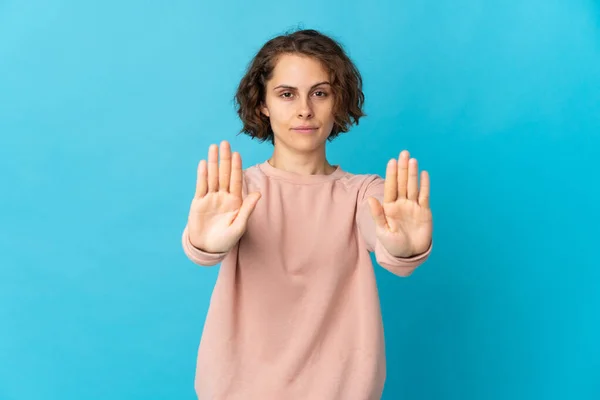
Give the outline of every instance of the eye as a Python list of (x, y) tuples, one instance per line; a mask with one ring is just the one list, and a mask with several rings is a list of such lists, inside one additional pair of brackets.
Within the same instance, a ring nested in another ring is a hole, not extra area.
[[(282, 92), (279, 96), (279, 97), (289, 99), (293, 96), (293, 93), (291, 92)], [(324, 91), (320, 90), (317, 91), (313, 93), (318, 97), (324, 97), (328, 96), (328, 93)]]

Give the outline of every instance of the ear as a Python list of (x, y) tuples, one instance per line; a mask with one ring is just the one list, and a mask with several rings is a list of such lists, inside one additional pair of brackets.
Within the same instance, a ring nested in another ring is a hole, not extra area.
[(261, 111), (265, 116), (270, 117), (270, 115), (267, 107), (263, 102), (261, 105), (260, 111), (261, 109)]

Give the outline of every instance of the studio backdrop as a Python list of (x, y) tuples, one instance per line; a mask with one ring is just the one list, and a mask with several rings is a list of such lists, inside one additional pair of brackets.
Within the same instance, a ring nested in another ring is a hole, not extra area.
[(273, 147), (238, 134), (241, 125), (234, 111), (233, 94), (249, 60), (268, 38), (299, 28), (316, 28), (340, 41), (363, 75), (366, 119), (328, 145), (328, 159), (349, 172), (385, 174), (386, 162), (406, 148), (431, 175), (434, 246), (430, 259), (406, 279), (395, 276), (374, 263), (382, 306), (388, 366), (384, 400), (600, 399), (600, 264), (598, 260), (600, 180), (600, 3), (592, 0), (427, 0), (303, 2), (243, 1), (148, 1), (0, 0), (0, 400), (58, 399), (194, 399), (193, 378), (198, 344), (219, 266), (197, 267), (184, 256), (180, 241), (195, 186), (197, 162), (207, 156), (208, 145), (226, 139), (242, 155), (244, 168), (267, 160)]

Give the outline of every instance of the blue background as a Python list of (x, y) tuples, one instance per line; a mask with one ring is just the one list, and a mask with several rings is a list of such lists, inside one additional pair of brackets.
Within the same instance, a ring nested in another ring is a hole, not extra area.
[(383, 399), (600, 399), (600, 267), (597, 256), (599, 233), (600, 65), (600, 3), (581, 0), (435, 0), (302, 2), (102, 1), (3, 1), (0, 9), (0, 399), (192, 399), (196, 351), (218, 269), (197, 267), (184, 257), (179, 240), (194, 189), (197, 162), (205, 157), (209, 145), (226, 138), (242, 154), (244, 167), (266, 160), (273, 148), (236, 134), (240, 127), (231, 98), (249, 60), (268, 38), (297, 27), (319, 29), (341, 41), (364, 75), (367, 117), (358, 126), (329, 145), (328, 158), (352, 173), (384, 173), (387, 160), (406, 147), (431, 174), (435, 248), (428, 262), (408, 279), (397, 278), (376, 265), (387, 338), (388, 378)]

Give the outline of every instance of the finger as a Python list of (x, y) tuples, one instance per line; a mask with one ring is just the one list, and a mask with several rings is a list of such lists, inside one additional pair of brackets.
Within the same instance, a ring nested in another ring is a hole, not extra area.
[(415, 158), (411, 158), (409, 162), (408, 171), (407, 195), (407, 198), (410, 200), (417, 201), (418, 195), (418, 163)]
[(429, 175), (427, 171), (421, 171), (421, 182), (419, 194), (419, 199), (418, 201), (419, 205), (425, 208), (430, 208), (430, 182)]
[(396, 159), (388, 160), (386, 171), (386, 176), (384, 184), (384, 191), (383, 202), (392, 202), (396, 200), (398, 191), (397, 186), (397, 174)]
[(387, 220), (386, 220), (383, 208), (379, 201), (375, 198), (369, 196), (368, 200), (370, 211), (376, 225), (382, 228), (387, 228)]
[(206, 194), (208, 185), (207, 180), (207, 165), (205, 160), (201, 160), (198, 165), (197, 172), (197, 177), (195, 197), (200, 198)]
[(218, 147), (213, 144), (209, 146), (208, 161), (208, 191), (213, 192), (217, 191), (219, 183), (218, 180)]
[(238, 152), (234, 152), (232, 156), (232, 160), (231, 165), (232, 169), (231, 176), (230, 189), (230, 193), (240, 198), (242, 197), (242, 177), (243, 179), (242, 170), (242, 163), (240, 154)]
[(220, 147), (220, 152), (219, 175), (219, 191), (228, 191), (230, 184), (230, 178), (232, 166), (231, 165), (231, 151), (229, 143), (226, 141), (222, 141)]
[(233, 228), (241, 231), (245, 231), (247, 226), (247, 222), (250, 216), (254, 210), (257, 203), (261, 197), (261, 192), (253, 192), (246, 197), (243, 202), (232, 225)]
[(409, 158), (410, 154), (407, 150), (403, 150), (399, 155), (398, 164), (398, 190), (397, 197), (403, 199), (407, 197), (407, 186), (408, 176)]

